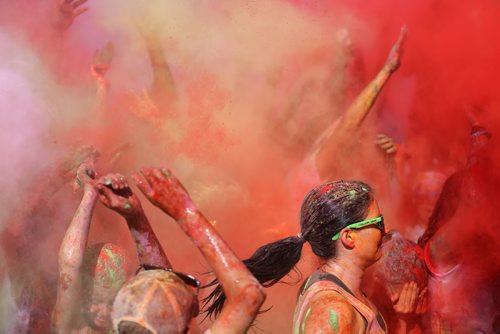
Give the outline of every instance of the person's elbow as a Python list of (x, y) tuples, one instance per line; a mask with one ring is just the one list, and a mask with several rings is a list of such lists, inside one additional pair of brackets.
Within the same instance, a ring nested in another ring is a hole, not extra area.
[(253, 315), (256, 315), (261, 306), (264, 302), (266, 298), (266, 295), (263, 288), (261, 284), (256, 281), (247, 282), (238, 287), (237, 291), (233, 296), (228, 298), (228, 304), (237, 304), (237, 308), (248, 310), (246, 311)]

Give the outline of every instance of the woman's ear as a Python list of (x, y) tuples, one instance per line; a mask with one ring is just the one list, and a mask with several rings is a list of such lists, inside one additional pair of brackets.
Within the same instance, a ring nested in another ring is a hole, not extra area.
[(345, 247), (349, 249), (353, 249), (354, 248), (356, 235), (353, 230), (347, 229), (343, 229), (340, 233), (340, 238), (339, 238), (344, 246)]

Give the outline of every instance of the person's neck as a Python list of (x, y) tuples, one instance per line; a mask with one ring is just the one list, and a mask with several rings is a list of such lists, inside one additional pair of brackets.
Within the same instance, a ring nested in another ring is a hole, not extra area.
[(333, 274), (338, 277), (341, 281), (345, 283), (348, 288), (352, 291), (357, 298), (362, 300), (364, 299), (363, 294), (360, 287), (361, 283), (364, 273), (364, 269), (355, 264), (355, 262), (350, 260), (339, 258), (333, 258), (328, 260), (321, 268), (322, 271)]

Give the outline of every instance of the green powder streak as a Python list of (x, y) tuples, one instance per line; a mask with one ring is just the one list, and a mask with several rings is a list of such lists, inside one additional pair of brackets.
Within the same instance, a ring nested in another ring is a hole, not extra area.
[(331, 310), (330, 313), (329, 322), (331, 327), (334, 331), (338, 331), (339, 327), (338, 320), (338, 316), (336, 311)]

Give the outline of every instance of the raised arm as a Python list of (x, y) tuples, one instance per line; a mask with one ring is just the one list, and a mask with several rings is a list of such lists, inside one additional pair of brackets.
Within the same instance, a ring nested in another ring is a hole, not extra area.
[(173, 100), (175, 99), (177, 94), (174, 80), (167, 61), (164, 54), (164, 50), (158, 37), (152, 33), (146, 36), (145, 34), (146, 47), (151, 64), (153, 73), (153, 77), (152, 92), (154, 97), (162, 99)]
[(91, 75), (95, 78), (97, 87), (97, 92), (96, 92), (98, 103), (99, 105), (103, 103), (107, 94), (109, 91), (109, 82), (106, 78), (106, 75), (110, 67), (114, 52), (114, 47), (112, 43), (108, 42), (103, 48), (95, 50), (93, 57), (91, 68)]
[(62, 35), (65, 31), (69, 29), (75, 19), (80, 15), (87, 11), (88, 7), (83, 6), (89, 0), (58, 0), (57, 3), (55, 17), (53, 25), (58, 34)]
[(121, 215), (126, 221), (135, 244), (140, 265), (153, 265), (165, 268), (171, 268), (171, 265), (161, 245), (151, 227), (138, 198), (131, 190), (125, 177), (119, 174), (108, 174), (97, 181), (95, 187), (99, 194), (99, 199), (105, 206)]
[(63, 75), (61, 68), (61, 66), (63, 55), (63, 42), (65, 33), (72, 25), (76, 18), (88, 10), (85, 4), (88, 0), (56, 0), (55, 3), (54, 9), (51, 14), (51, 24), (47, 32), (47, 36), (40, 38), (38, 42), (42, 52), (49, 62), (52, 67), (56, 70), (58, 75)]
[(318, 170), (327, 169), (331, 162), (333, 153), (355, 132), (359, 129), (372, 107), (384, 86), (390, 77), (399, 67), (407, 32), (406, 25), (401, 30), (398, 39), (391, 49), (389, 56), (385, 64), (376, 76), (363, 90), (356, 98), (342, 117), (334, 132), (326, 140), (319, 150), (317, 157)]
[(80, 167), (77, 172), (77, 181), (83, 190), (83, 197), (71, 222), (64, 237), (59, 253), (59, 273), (57, 299), (52, 316), (52, 331), (56, 333), (70, 333), (77, 310), (81, 302), (82, 284), (81, 272), (84, 254), (94, 207), (97, 200), (97, 193), (93, 186), (93, 182), (91, 178), (94, 175), (92, 163), (87, 160)]
[(219, 317), (215, 320), (210, 329), (213, 334), (220, 333), (245, 333), (251, 325), (260, 307), (264, 301), (265, 295), (261, 286), (234, 253), (214, 228), (193, 203), (187, 191), (177, 179), (166, 168), (145, 168), (133, 175), (137, 185), (147, 198), (156, 206), (177, 221), (181, 228), (194, 242), (212, 268), (223, 289), (227, 299)]
[(385, 64), (375, 77), (363, 90), (356, 98), (346, 111), (341, 120), (339, 125), (339, 129), (347, 131), (357, 130), (365, 119), (380, 93), (382, 89), (392, 74), (399, 68), (403, 50), (403, 46), (406, 39), (407, 31), (406, 25), (402, 28), (397, 41), (393, 46), (387, 59)]

